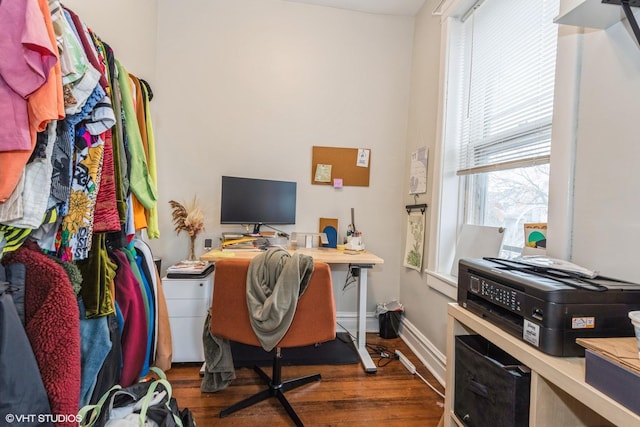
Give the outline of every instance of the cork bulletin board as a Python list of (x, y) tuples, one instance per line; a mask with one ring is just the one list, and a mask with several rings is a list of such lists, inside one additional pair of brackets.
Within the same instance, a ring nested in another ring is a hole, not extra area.
[[(311, 183), (317, 185), (333, 185), (333, 179), (342, 179), (342, 185), (347, 186), (369, 186), (371, 153), (369, 149), (365, 149), (368, 157), (365, 167), (358, 165), (358, 156), (364, 149), (354, 148), (312, 146), (312, 153)], [(316, 173), (318, 169), (318, 165), (326, 165), (330, 166), (331, 174), (331, 180), (327, 181), (320, 181), (316, 180)]]

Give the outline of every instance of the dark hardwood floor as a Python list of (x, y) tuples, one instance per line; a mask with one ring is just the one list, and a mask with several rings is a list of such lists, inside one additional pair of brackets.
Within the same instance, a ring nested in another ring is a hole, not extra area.
[[(371, 349), (373, 360), (380, 365), (376, 373), (366, 374), (361, 364), (343, 365), (283, 366), (283, 380), (321, 372), (322, 379), (285, 393), (290, 403), (306, 426), (437, 426), (443, 413), (443, 399), (436, 393), (417, 375), (411, 375), (399, 360), (381, 359), (375, 352), (376, 346), (382, 346), (392, 355), (397, 348), (413, 362), (418, 373), (444, 395), (444, 389), (420, 362), (401, 339), (382, 339), (376, 334), (367, 334), (367, 344)], [(220, 419), (219, 412), (226, 407), (265, 388), (257, 374), (251, 369), (246, 368), (236, 369), (237, 379), (226, 389), (216, 393), (202, 393), (200, 389), (201, 379), (199, 375), (200, 364), (174, 364), (167, 374), (180, 408), (187, 407), (192, 411), (198, 426), (223, 425), (243, 426), (268, 425), (288, 426), (294, 424), (274, 397)], [(270, 374), (272, 368), (268, 367), (264, 371)]]

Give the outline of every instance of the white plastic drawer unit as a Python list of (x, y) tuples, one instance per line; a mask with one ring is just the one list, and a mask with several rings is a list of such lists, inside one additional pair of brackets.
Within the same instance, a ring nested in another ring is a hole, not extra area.
[(205, 278), (197, 279), (179, 279), (163, 278), (163, 288), (166, 299), (184, 299), (188, 300), (193, 299), (200, 299), (205, 298), (211, 301), (212, 292), (213, 274), (211, 274)]
[(172, 335), (173, 362), (179, 363), (184, 362), (204, 362), (204, 356), (202, 342), (202, 335), (203, 327), (211, 301), (213, 290), (213, 272), (204, 278), (184, 279), (185, 278), (175, 279), (164, 277), (162, 281)]

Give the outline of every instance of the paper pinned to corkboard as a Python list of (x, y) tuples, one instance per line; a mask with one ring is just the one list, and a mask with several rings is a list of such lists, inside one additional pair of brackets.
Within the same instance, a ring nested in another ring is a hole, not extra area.
[(316, 167), (316, 171), (314, 181), (317, 182), (329, 183), (331, 180), (332, 165), (322, 164), (318, 164)]

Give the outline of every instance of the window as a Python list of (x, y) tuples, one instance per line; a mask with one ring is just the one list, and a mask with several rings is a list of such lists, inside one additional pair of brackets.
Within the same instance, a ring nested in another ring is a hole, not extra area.
[(557, 38), (557, 27), (552, 20), (558, 14), (559, 0), (479, 0), (472, 7), (450, 13), (443, 26), (448, 47), (442, 139), (439, 213), (436, 226), (438, 235), (435, 251), (438, 255), (428, 267), (437, 272), (450, 271), (454, 256), (456, 233), (464, 223), (505, 227), (506, 231), (501, 256), (519, 255), (524, 243), (523, 224), (529, 222), (547, 222), (549, 171)]

